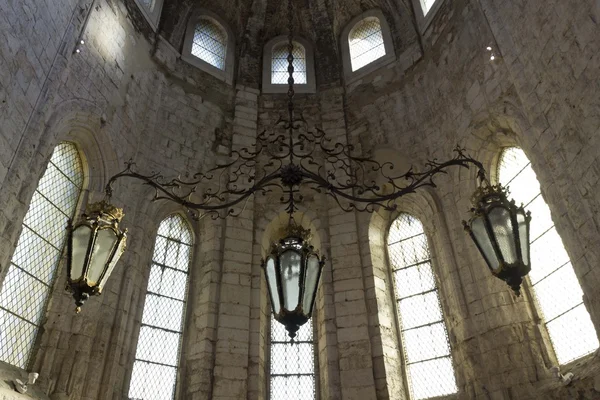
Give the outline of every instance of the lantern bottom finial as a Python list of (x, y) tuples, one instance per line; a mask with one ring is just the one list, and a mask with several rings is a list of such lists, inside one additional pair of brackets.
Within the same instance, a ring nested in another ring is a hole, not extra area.
[(521, 285), (523, 280), (521, 276), (513, 276), (515, 277), (511, 277), (506, 280), (507, 283), (514, 292), (518, 298), (519, 297), (520, 297), (521, 292), (520, 294)]

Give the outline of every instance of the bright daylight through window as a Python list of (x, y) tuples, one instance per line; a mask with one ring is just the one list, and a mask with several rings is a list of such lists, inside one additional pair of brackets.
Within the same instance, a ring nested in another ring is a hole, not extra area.
[[(288, 72), (288, 43), (282, 43), (282, 44), (275, 46), (272, 51), (271, 83), (274, 84), (288, 84), (289, 73)], [(293, 65), (294, 67), (294, 72), (293, 76), (295, 84), (307, 84), (307, 78), (306, 55), (305, 49), (301, 44), (294, 43), (293, 55), (294, 59)]]
[(420, 0), (421, 5), (423, 12), (424, 16), (425, 14), (426, 16), (431, 9), (436, 1), (437, 0)]
[(352, 71), (355, 71), (386, 55), (385, 47), (383, 37), (380, 21), (374, 17), (369, 17), (357, 23), (355, 27), (349, 32), (349, 47), (352, 67)]
[(83, 171), (82, 164), (78, 151), (72, 143), (61, 143), (55, 149), (45, 172), (31, 200), (28, 211), (24, 219), (21, 233), (0, 293), (0, 360), (21, 368), (27, 368), (32, 349), (43, 316), (67, 235), (66, 225), (69, 219), (73, 218), (83, 183)]
[(227, 35), (223, 28), (219, 26), (211, 20), (206, 18), (201, 18), (195, 28), (192, 45), (191, 54), (197, 57), (211, 65), (221, 70), (225, 70), (225, 63), (227, 43)]
[(299, 329), (293, 343), (291, 342), (284, 325), (271, 318), (271, 327), (270, 368), (270, 400), (314, 400), (316, 395), (315, 365), (314, 352), (313, 330), (312, 319)]
[(180, 215), (173, 215), (163, 221), (158, 230), (150, 272), (142, 319), (129, 391), (129, 397), (133, 399), (154, 400), (174, 399), (179, 361), (188, 278), (188, 270), (191, 258), (192, 234), (185, 220)]
[(504, 150), (501, 155), (498, 170), (498, 177), (501, 184), (509, 186), (512, 196), (517, 204), (523, 203), (532, 216), (530, 239), (531, 247), (531, 271), (529, 275), (537, 303), (542, 314), (560, 365), (595, 351), (599, 345), (594, 327), (582, 299), (583, 293), (561, 239), (554, 226), (549, 209), (541, 194), (539, 183), (528, 159), (521, 149), (513, 147)]
[(404, 352), (406, 372), (412, 400), (424, 399), (456, 393), (457, 389), (450, 351), (450, 346), (441, 308), (436, 281), (432, 268), (429, 246), (421, 222), (409, 214), (401, 214), (391, 225), (388, 238), (388, 246), (389, 258), (394, 279), (399, 323), (402, 345)]

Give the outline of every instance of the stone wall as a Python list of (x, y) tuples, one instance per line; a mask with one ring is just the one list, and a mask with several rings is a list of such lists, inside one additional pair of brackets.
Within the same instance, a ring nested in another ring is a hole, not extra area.
[[(315, 42), (318, 93), (298, 96), (296, 109), (339, 141), (381, 155), (384, 149), (399, 166), (422, 165), (430, 158), (448, 159), (457, 143), (491, 168), (502, 146), (520, 145), (530, 158), (585, 293), (585, 303), (600, 332), (598, 218), (600, 196), (594, 188), (600, 177), (597, 162), (600, 146), (600, 78), (600, 5), (592, 0), (536, 1), (445, 0), (429, 28), (420, 36), (409, 15), (410, 2), (309, 2), (299, 9), (298, 30)], [(0, 3), (0, 24), (5, 40), (0, 42), (0, 283), (7, 269), (30, 200), (55, 145), (63, 139), (77, 143), (85, 159), (89, 183), (80, 205), (100, 199), (105, 181), (132, 157), (140, 171), (160, 170), (167, 176), (207, 168), (233, 151), (252, 144), (258, 132), (274, 123), (286, 102), (285, 96), (260, 94), (261, 46), (272, 36), (282, 33), (280, 2), (254, 0), (238, 8), (218, 8), (237, 34), (237, 73), (234, 85), (228, 85), (182, 61), (179, 52), (187, 19), (177, 9), (190, 13), (209, 2), (176, 1), (165, 8), (163, 31), (154, 33), (131, 0), (55, 0)], [(423, 220), (431, 246), (457, 375), (460, 399), (596, 398), (600, 395), (599, 362), (593, 354), (562, 369), (576, 374), (568, 388), (554, 380), (549, 368), (557, 363), (530, 297), (514, 298), (504, 284), (492, 277), (461, 227), (475, 186), (474, 171), (455, 170), (437, 181), (439, 187), (398, 203), (399, 210), (413, 213)], [(177, 399), (268, 399), (269, 303), (259, 265), (266, 236), (282, 211), (276, 194), (255, 198), (238, 219), (192, 221), (196, 239), (188, 300)], [(302, 219), (319, 233), (321, 248), (329, 260), (324, 271), (315, 312), (320, 399), (407, 399), (385, 251), (385, 235), (394, 214), (344, 213), (327, 197), (307, 192)], [(163, 203), (149, 203), (152, 193), (143, 186), (122, 181), (116, 184), (114, 202), (126, 207), (125, 225), (130, 231), (128, 249), (101, 297), (90, 299), (80, 315), (73, 314), (73, 301), (64, 291), (65, 269), (63, 260), (30, 368), (41, 374), (31, 398), (78, 399), (118, 399), (127, 398), (155, 234), (161, 219), (182, 209)], [(343, 85), (338, 37), (346, 23), (365, 8), (379, 7), (390, 20), (397, 60), (348, 86)], [(0, 370), (0, 398), (21, 398), (11, 391), (10, 381), (25, 372), (4, 365)], [(486, 47), (491, 46), (497, 57), (491, 62)], [(86, 43), (75, 53), (80, 34)]]

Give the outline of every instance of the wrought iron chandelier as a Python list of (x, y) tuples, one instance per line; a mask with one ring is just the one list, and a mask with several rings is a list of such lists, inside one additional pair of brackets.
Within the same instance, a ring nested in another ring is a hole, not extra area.
[(189, 179), (166, 179), (159, 173), (143, 174), (136, 171), (134, 162), (129, 161), (123, 171), (110, 178), (105, 188), (106, 196), (102, 202), (90, 205), (91, 211), (74, 227), (70, 224), (68, 263), (69, 267), (68, 287), (73, 293), (78, 309), (90, 295), (100, 294), (103, 286), (124, 249), (124, 233), (117, 228), (124, 212), (110, 204), (114, 183), (121, 178), (134, 178), (155, 189), (153, 200), (166, 200), (181, 204), (195, 220), (210, 215), (213, 219), (239, 216), (252, 196), (280, 193), (280, 200), (289, 216), (289, 225), (262, 264), (269, 291), (274, 317), (285, 326), (291, 337), (311, 317), (324, 260), (310, 245), (310, 232), (295, 224), (293, 217), (304, 197), (303, 190), (323, 194), (334, 200), (342, 210), (372, 212), (380, 208), (390, 211), (397, 210), (396, 200), (423, 187), (435, 187), (434, 176), (446, 172), (451, 167), (477, 167), (480, 188), (476, 193), (470, 221), (465, 226), (495, 276), (507, 282), (518, 296), (522, 279), (530, 270), (528, 238), (530, 215), (507, 199), (507, 192), (503, 187), (490, 185), (482, 164), (457, 147), (454, 157), (445, 162), (429, 161), (423, 170), (417, 172), (410, 168), (406, 173), (396, 174), (394, 165), (389, 162), (381, 163), (356, 151), (353, 145), (334, 141), (320, 128), (309, 125), (302, 113), (296, 112), (294, 101), (294, 63), (293, 0), (288, 0), (288, 70), (287, 115), (282, 117), (270, 128), (258, 133), (254, 147), (232, 150), (229, 159), (206, 172), (198, 172)]

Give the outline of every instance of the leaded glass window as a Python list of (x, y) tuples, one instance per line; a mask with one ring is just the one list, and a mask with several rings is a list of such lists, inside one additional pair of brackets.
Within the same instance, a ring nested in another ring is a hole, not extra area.
[(316, 387), (315, 364), (313, 332), (312, 319), (299, 329), (293, 343), (290, 339), (284, 326), (272, 318), (271, 325), (270, 370), (270, 400), (316, 400)]
[[(288, 69), (288, 61), (287, 59), (289, 51), (288, 47), (288, 43), (281, 43), (273, 48), (272, 55), (271, 84), (287, 84), (289, 76)], [(307, 84), (307, 71), (306, 52), (304, 47), (298, 43), (294, 43), (293, 52), (294, 62), (293, 60), (294, 71), (293, 76), (295, 84)]]
[(405, 364), (405, 370), (412, 400), (418, 400), (457, 393), (457, 388), (448, 337), (440, 302), (435, 276), (432, 267), (429, 245), (421, 222), (410, 214), (402, 213), (391, 225), (388, 237), (388, 253), (395, 286), (395, 293), (397, 304), (398, 318)]
[(33, 196), (24, 220), (18, 242), (0, 290), (0, 360), (24, 369), (28, 366), (36, 336), (39, 330), (49, 297), (63, 249), (67, 233), (66, 228), (69, 219), (73, 218), (81, 192), (84, 178), (81, 159), (75, 145), (68, 143), (60, 143), (54, 150), (45, 172)]
[(599, 345), (594, 326), (582, 300), (583, 293), (561, 239), (554, 226), (550, 211), (541, 194), (540, 185), (528, 159), (522, 150), (515, 147), (503, 149), (498, 166), (498, 178), (501, 184), (509, 186), (511, 195), (517, 203), (523, 203), (532, 215), (530, 239), (532, 268), (529, 277), (538, 307), (541, 312), (559, 363), (564, 364), (596, 350)]
[(357, 23), (355, 27), (349, 32), (349, 47), (352, 69), (353, 72), (386, 55), (386, 53), (381, 25), (379, 19), (375, 17), (369, 17)]
[(129, 399), (165, 400), (174, 398), (178, 372), (188, 280), (188, 272), (191, 259), (192, 233), (185, 220), (179, 215), (175, 214), (164, 220), (159, 227), (154, 249), (137, 347), (129, 391)]
[(225, 62), (227, 46), (227, 33), (223, 28), (211, 19), (205, 18), (201, 18), (195, 27), (192, 45), (191, 54), (197, 57), (211, 65), (221, 70), (225, 70)]

